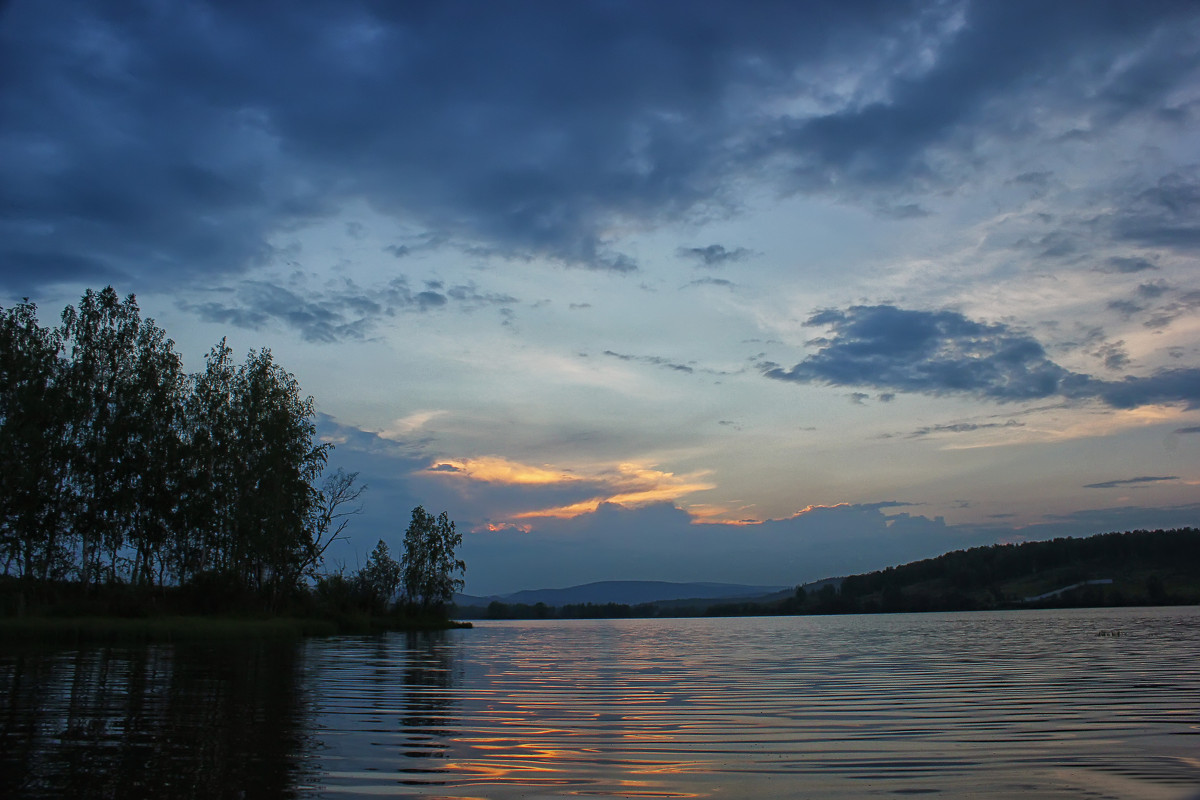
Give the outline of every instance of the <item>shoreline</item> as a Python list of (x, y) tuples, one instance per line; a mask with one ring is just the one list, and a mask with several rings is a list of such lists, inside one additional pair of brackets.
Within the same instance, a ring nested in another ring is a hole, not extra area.
[(470, 623), (451, 620), (430, 620), (396, 619), (359, 616), (337, 618), (208, 616), (202, 615), (171, 615), (140, 617), (96, 616), (29, 616), (0, 618), (0, 642), (8, 644), (137, 643), (163, 643), (232, 640), (283, 640), (344, 635), (368, 635), (392, 632), (429, 632), (473, 627)]

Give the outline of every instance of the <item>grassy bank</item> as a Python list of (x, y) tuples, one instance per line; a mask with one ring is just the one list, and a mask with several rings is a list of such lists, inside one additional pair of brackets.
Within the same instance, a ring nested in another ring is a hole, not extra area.
[(22, 581), (9, 576), (0, 576), (0, 642), (58, 643), (91, 642), (195, 641), (230, 639), (294, 639), (309, 636), (440, 630), (464, 626), (449, 619), (442, 609), (423, 610), (418, 608), (368, 609), (342, 598), (337, 603), (304, 587), (269, 604), (244, 588), (211, 580), (182, 586), (146, 587), (117, 583), (84, 586), (70, 581), (48, 582)]
[(310, 636), (328, 636), (344, 634), (372, 634), (393, 631), (423, 631), (470, 627), (469, 623), (461, 623), (443, 619), (417, 619), (401, 617), (369, 617), (364, 615), (328, 619), (293, 617), (171, 616), (136, 617), (90, 616), (25, 616), (0, 619), (0, 642), (41, 644), (170, 642), (241, 639), (297, 639)]

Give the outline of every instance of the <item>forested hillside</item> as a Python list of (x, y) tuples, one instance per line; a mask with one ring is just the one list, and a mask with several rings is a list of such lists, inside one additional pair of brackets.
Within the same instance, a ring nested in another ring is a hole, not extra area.
[(813, 592), (799, 586), (790, 597), (724, 602), (715, 600), (629, 605), (614, 603), (553, 606), (494, 603), (478, 615), (500, 618), (608, 617), (856, 613), (1033, 608), (1041, 607), (1200, 604), (1200, 529), (1188, 529), (1140, 531), (973, 548), (878, 571), (816, 582)]
[[(1110, 533), (1084, 538), (1061, 538), (1050, 541), (997, 545), (952, 552), (939, 557), (844, 579), (836, 593), (829, 591), (804, 600), (803, 607), (813, 610), (860, 611), (914, 611), (944, 609), (981, 609), (1059, 605), (1126, 605), (1200, 602), (1200, 529), (1185, 529)], [(1085, 584), (1055, 597), (1028, 600), (1074, 584)], [(1110, 580), (1111, 584), (1084, 582)]]

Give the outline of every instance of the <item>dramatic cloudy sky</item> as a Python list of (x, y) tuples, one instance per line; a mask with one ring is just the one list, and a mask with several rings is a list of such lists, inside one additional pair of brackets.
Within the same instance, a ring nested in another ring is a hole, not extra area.
[(369, 483), (365, 510), (335, 555), (352, 570), (379, 537), (397, 546), (413, 505), (448, 511), (464, 533), (469, 592), (487, 593), (606, 579), (700, 580), (784, 584), (874, 568), (981, 543), (1200, 523), (1200, 9), (1192, 2), (465, 2), (403, 3), (332, 0), (248, 3), (14, 0), (0, 6), (0, 306), (29, 295), (50, 322), (86, 288), (112, 284), (168, 330), (191, 371), (223, 335), (241, 352), (267, 345), (315, 398), (334, 461)]

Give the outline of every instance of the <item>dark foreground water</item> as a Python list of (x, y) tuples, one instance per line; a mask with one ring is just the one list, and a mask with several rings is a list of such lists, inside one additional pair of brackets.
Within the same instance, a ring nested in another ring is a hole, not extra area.
[(235, 644), (41, 650), (0, 648), (0, 797), (129, 797), (418, 796), (466, 798), (646, 797), (955, 797), (1200, 798), (1200, 608), (833, 617), (484, 623), (471, 630), (440, 634), (313, 640), (298, 644)]

